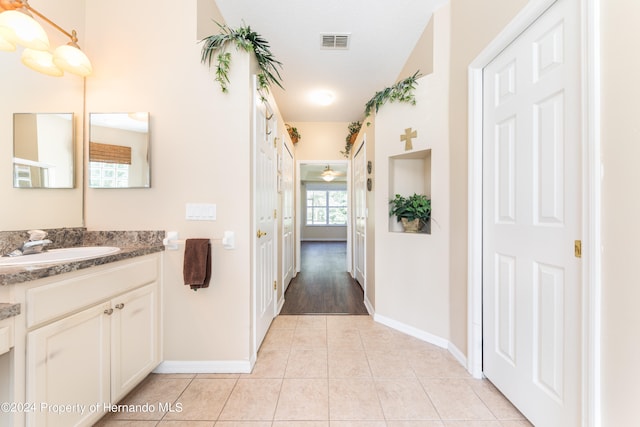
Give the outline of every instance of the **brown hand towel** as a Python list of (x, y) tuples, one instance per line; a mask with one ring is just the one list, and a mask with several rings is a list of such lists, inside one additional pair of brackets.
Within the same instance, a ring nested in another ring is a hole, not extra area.
[(210, 281), (211, 271), (211, 247), (209, 239), (186, 239), (185, 246), (183, 272), (184, 282), (194, 290), (208, 287)]

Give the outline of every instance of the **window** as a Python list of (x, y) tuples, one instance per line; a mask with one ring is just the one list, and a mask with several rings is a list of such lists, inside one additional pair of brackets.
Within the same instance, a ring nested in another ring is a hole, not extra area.
[(129, 165), (125, 164), (121, 164), (100, 162), (90, 162), (90, 187), (119, 188), (124, 188), (128, 187), (129, 179)]
[(343, 189), (312, 189), (308, 187), (307, 194), (306, 225), (332, 225), (343, 226), (347, 224), (347, 192)]

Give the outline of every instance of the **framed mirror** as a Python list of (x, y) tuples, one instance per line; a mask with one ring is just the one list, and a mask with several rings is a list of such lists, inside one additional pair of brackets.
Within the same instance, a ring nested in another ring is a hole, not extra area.
[(88, 178), (90, 188), (150, 188), (150, 151), (149, 128), (149, 114), (145, 112), (133, 112), (129, 113), (90, 113)]
[(73, 113), (14, 113), (13, 118), (14, 137), (13, 152), (13, 188), (74, 188), (74, 126)]

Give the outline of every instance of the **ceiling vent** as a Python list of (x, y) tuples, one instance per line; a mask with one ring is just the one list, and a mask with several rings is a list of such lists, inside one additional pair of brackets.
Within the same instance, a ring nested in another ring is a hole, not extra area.
[(349, 48), (350, 38), (350, 34), (321, 34), (321, 45), (322, 49), (340, 49), (344, 50)]

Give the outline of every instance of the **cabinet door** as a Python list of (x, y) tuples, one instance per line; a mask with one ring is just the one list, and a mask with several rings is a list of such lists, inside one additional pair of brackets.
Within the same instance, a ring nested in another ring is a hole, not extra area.
[(114, 312), (111, 319), (112, 323), (111, 354), (112, 361), (111, 384), (111, 393), (112, 401), (116, 402), (128, 392), (159, 364), (158, 286), (156, 282), (115, 298), (111, 302)]
[[(93, 405), (109, 401), (109, 337), (110, 321), (109, 310), (111, 305), (107, 302), (93, 307), (38, 329), (27, 334), (27, 402), (36, 403), (35, 411), (27, 413), (27, 425), (52, 427), (57, 426), (65, 427), (90, 424), (90, 420), (98, 418), (102, 414), (88, 409)], [(63, 405), (71, 405), (68, 412), (57, 414), (55, 410)]]

